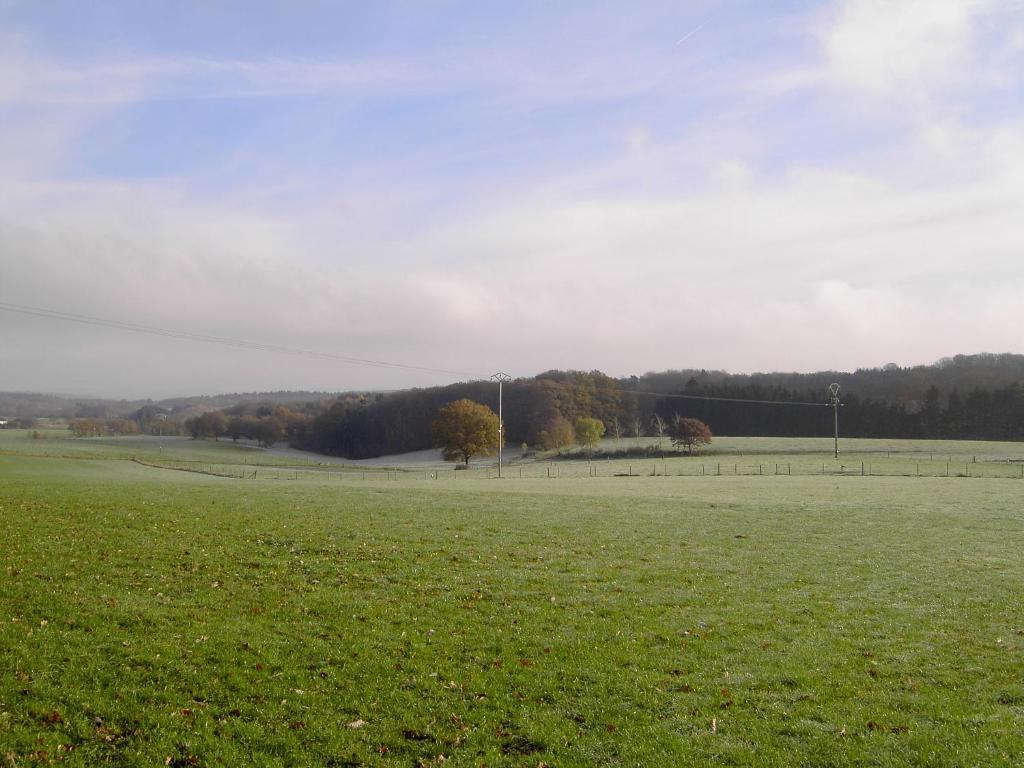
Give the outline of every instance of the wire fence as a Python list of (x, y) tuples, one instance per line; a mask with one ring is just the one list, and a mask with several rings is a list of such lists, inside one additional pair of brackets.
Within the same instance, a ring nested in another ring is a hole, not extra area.
[[(869, 477), (1009, 479), (1024, 480), (1024, 459), (990, 460), (919, 460), (881, 457), (875, 460), (833, 461), (810, 460), (802, 456), (799, 460), (737, 460), (708, 462), (691, 459), (652, 461), (592, 461), (536, 462), (502, 467), (502, 479), (542, 479), (694, 477)], [(494, 466), (435, 469), (338, 467), (277, 467), (171, 460), (152, 461), (134, 458), (135, 463), (152, 468), (180, 471), (240, 480), (339, 482), (397, 482), (414, 480), (452, 483), (499, 478), (498, 469)]]

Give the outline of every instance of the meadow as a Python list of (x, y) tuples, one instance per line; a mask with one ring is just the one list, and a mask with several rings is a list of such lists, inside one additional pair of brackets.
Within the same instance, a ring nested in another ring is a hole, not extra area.
[[(12, 430), (0, 435), (0, 757), (9, 765), (525, 766), (812, 765), (1018, 766), (1024, 759), (1024, 516), (1019, 465), (1024, 445), (846, 441), (838, 472), (825, 444), (797, 441), (716, 440), (714, 455), (670, 459), (623, 476), (629, 460), (512, 463), (501, 482), (489, 470), (367, 469), (325, 459), (279, 456), (225, 443), (146, 439), (71, 440), (57, 433), (35, 441)], [(807, 473), (708, 473), (711, 463), (775, 465), (777, 459)], [(860, 475), (860, 461), (894, 470)], [(936, 470), (917, 476), (908, 469), (919, 462)], [(945, 462), (964, 466), (947, 478)]]

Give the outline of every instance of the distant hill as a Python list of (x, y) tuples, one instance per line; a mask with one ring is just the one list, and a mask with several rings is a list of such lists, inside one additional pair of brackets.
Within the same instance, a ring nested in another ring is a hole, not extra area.
[(202, 395), (164, 399), (155, 401), (151, 399), (120, 400), (39, 393), (13, 392), (0, 392), (0, 418), (30, 419), (41, 418), (105, 418), (126, 417), (146, 406), (155, 406), (175, 414), (185, 414), (207, 410), (228, 408), (242, 403), (253, 402), (262, 402), (280, 405), (333, 400), (346, 393), (335, 392), (286, 391)]

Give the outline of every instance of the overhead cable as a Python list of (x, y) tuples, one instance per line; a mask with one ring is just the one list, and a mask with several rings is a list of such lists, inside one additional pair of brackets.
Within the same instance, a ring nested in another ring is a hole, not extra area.
[[(462, 371), (369, 359), (324, 352), (197, 333), (187, 331), (149, 326), (127, 321), (85, 315), (0, 301), (0, 310), (15, 313), (171, 338), (215, 344), (237, 348), (268, 352), (315, 359), (339, 361), (350, 364), (480, 379), (488, 378), (483, 375)], [(670, 399), (686, 399), (704, 401), (775, 405), (814, 406), (819, 407), (828, 403), (750, 399), (622, 389), (621, 393)]]
[(368, 359), (325, 352), (230, 338), (179, 330), (149, 326), (127, 321), (104, 318), (0, 301), (0, 310), (15, 313), (116, 329), (158, 336), (215, 344), (237, 348), (255, 350), (309, 358), (338, 361), (351, 364), (422, 372), (434, 374), (484, 378), (475, 374), (447, 369)]
[(764, 400), (755, 399), (723, 397), (654, 392), (622, 389), (621, 392), (630, 394), (651, 396), (663, 398), (682, 399), (691, 399), (695, 400), (775, 405), (821, 406), (829, 403), (794, 401)]

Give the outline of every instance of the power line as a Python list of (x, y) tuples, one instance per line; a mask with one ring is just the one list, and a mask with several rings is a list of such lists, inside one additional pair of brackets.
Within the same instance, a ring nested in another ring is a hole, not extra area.
[(467, 372), (354, 357), (324, 352), (229, 338), (178, 330), (143, 325), (132, 322), (72, 313), (55, 310), (0, 301), (0, 310), (15, 313), (134, 332), (170, 338), (202, 342), (243, 349), (247, 349), (317, 359), (338, 361), (351, 364), (473, 378), (486, 378)]
[(664, 393), (648, 391), (630, 390), (621, 390), (622, 393), (677, 399), (691, 399), (695, 400), (729, 402), (775, 405), (813, 406), (820, 407), (829, 403), (822, 403), (795, 401), (761, 400), (755, 399), (722, 397)]
[[(0, 301), (0, 310), (15, 313), (171, 338), (215, 344), (237, 348), (268, 352), (315, 359), (339, 361), (350, 364), (464, 377), (484, 380), (486, 376), (469, 372), (361, 358), (311, 350), (283, 346), (144, 325), (127, 321), (104, 318)], [(774, 405), (787, 405), (820, 407), (829, 403), (766, 400), (666, 393), (649, 391), (620, 389), (621, 393), (672, 399), (685, 399), (705, 401)]]

